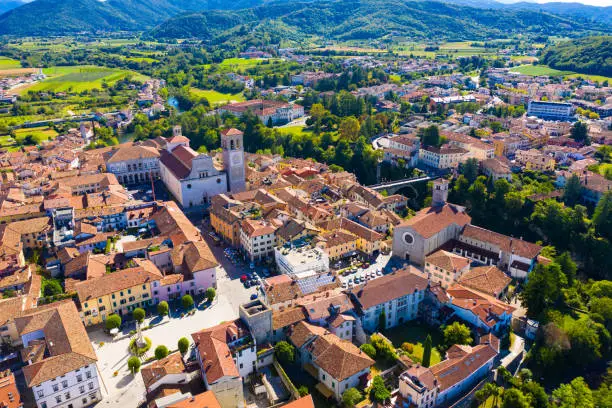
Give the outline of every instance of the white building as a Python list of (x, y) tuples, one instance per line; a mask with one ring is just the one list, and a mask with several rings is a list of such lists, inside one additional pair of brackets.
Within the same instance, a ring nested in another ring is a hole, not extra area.
[(423, 165), (437, 169), (442, 169), (457, 168), (459, 164), (468, 158), (467, 155), (468, 151), (459, 147), (453, 147), (445, 146), (439, 147), (427, 146), (419, 150), (419, 162)]
[(71, 300), (32, 309), (14, 320), (23, 344), (22, 357), (28, 364), (23, 370), (27, 385), (31, 388), (38, 408), (78, 408), (87, 407), (103, 400), (96, 362), (97, 358), (81, 320), (75, 305)]
[(418, 311), (418, 306), (423, 299), (428, 285), (428, 278), (411, 265), (405, 268), (369, 282), (365, 285), (356, 287), (352, 292), (352, 299), (359, 313), (363, 329), (369, 332), (375, 332), (380, 326), (380, 316), (384, 310), (385, 316), (385, 328), (391, 328), (416, 318)]
[(573, 115), (573, 105), (569, 103), (565, 103), (541, 101), (529, 101), (527, 115), (536, 117), (547, 120), (570, 121)]
[(201, 369), (203, 379), (207, 389), (213, 391), (223, 408), (244, 407), (243, 383), (242, 379), (256, 371), (257, 357), (256, 344), (247, 327), (240, 319), (211, 327), (191, 335), (196, 346), (196, 356)]
[(375, 362), (357, 347), (349, 341), (344, 340), (324, 328), (301, 321), (293, 329), (290, 340), (298, 349), (299, 360), (302, 366), (310, 364), (316, 372), (310, 372), (314, 377), (315, 373), (319, 382), (325, 385), (337, 401), (341, 400), (343, 394), (348, 388), (364, 386), (370, 373), (370, 368)]
[(307, 246), (299, 248), (291, 248), (287, 246), (273, 248), (277, 266), (280, 273), (294, 276), (298, 274), (307, 272), (324, 273), (329, 271), (329, 258), (326, 252), (318, 247), (311, 247)]
[(420, 408), (430, 408), (440, 406), (449, 406), (460, 397), (469, 391), (493, 369), (496, 358), (499, 352), (499, 341), (494, 335), (486, 335), (481, 338), (480, 344), (476, 346), (454, 345), (447, 351), (445, 360), (428, 368), (423, 367), (418, 364), (412, 366), (400, 376), (399, 383), (400, 398), (398, 398), (396, 406), (403, 408), (415, 407)]
[(261, 220), (246, 219), (241, 223), (240, 238), (241, 246), (247, 257), (252, 261), (260, 261), (272, 255), (273, 254), (276, 240), (275, 235), (276, 227), (268, 222)]
[(151, 179), (158, 179), (160, 174), (159, 171), (159, 159), (160, 155), (157, 149), (147, 146), (141, 146), (134, 145), (130, 146), (123, 146), (109, 152), (105, 161), (108, 173), (115, 174), (119, 183), (125, 184), (150, 183)]
[(168, 189), (179, 202), (183, 208), (209, 204), (210, 200), (213, 196), (228, 192), (226, 170), (216, 167), (212, 157), (206, 154), (199, 154), (189, 147), (189, 139), (181, 135), (180, 128), (174, 128), (175, 135), (167, 141), (166, 150), (161, 152), (160, 167), (160, 177)]

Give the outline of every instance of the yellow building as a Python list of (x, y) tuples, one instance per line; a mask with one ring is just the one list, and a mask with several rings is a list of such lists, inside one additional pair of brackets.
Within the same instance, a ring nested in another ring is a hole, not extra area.
[(319, 236), (320, 241), (319, 243), (321, 247), (323, 247), (331, 261), (339, 259), (343, 257), (349, 256), (357, 251), (357, 245), (358, 237), (352, 234), (342, 231), (334, 231), (323, 234)]
[(216, 233), (233, 246), (238, 246), (240, 242), (240, 219), (234, 216), (231, 211), (225, 208), (218, 208), (212, 207), (210, 211), (210, 216), (211, 226)]
[(153, 300), (151, 286), (153, 282), (159, 282), (162, 278), (162, 274), (154, 269), (140, 266), (126, 269), (105, 275), (99, 278), (76, 283), (75, 287), (81, 306), (81, 317), (86, 327), (104, 322), (110, 314), (127, 315), (136, 308), (149, 306), (153, 304)]
[(50, 218), (48, 217), (40, 217), (27, 220), (13, 222), (8, 225), (7, 229), (12, 231), (16, 234), (19, 234), (24, 247), (29, 248), (42, 247), (48, 244), (52, 228)]
[(547, 155), (539, 151), (534, 149), (528, 150), (521, 150), (517, 151), (516, 156), (516, 162), (524, 166), (527, 170), (544, 171), (554, 171), (556, 163), (553, 157)]

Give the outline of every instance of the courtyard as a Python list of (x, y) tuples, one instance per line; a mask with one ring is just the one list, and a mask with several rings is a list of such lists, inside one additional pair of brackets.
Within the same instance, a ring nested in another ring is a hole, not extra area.
[(441, 331), (436, 328), (417, 322), (411, 322), (398, 326), (384, 331), (383, 334), (392, 342), (394, 347), (401, 350), (404, 343), (410, 343), (412, 346), (412, 352), (403, 351), (412, 359), (421, 362), (423, 355), (423, 344), (428, 334), (431, 336), (433, 346), (431, 356), (431, 365), (439, 363), (443, 357), (437, 347), (443, 343), (443, 337)]

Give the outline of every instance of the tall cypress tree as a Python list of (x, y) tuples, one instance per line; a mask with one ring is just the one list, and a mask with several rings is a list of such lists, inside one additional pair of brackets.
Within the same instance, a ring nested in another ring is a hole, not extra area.
[(432, 340), (430, 335), (428, 335), (425, 340), (425, 341), (423, 345), (424, 349), (423, 354), (422, 363), (424, 367), (429, 367), (430, 365), (432, 349)]

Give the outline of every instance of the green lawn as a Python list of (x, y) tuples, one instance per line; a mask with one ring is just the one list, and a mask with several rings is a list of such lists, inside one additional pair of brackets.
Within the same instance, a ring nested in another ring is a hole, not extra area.
[(14, 144), (14, 140), (11, 136), (7, 135), (3, 135), (5, 136), (0, 136), (0, 147), (8, 147), (13, 145)]
[(21, 143), (28, 135), (32, 135), (32, 139), (37, 145), (47, 140), (53, 139), (58, 136), (58, 133), (53, 129), (45, 127), (40, 127), (36, 128), (29, 128), (17, 129), (15, 132), (15, 137), (16, 141)]
[(567, 74), (571, 74), (571, 72), (562, 71), (554, 69), (544, 65), (520, 65), (520, 66), (512, 68), (510, 72), (515, 72), (526, 75), (538, 76), (542, 75), (553, 76), (558, 76)]
[(410, 322), (406, 324), (384, 331), (384, 335), (392, 342), (395, 347), (399, 349), (403, 343), (407, 342), (413, 344), (413, 352), (409, 356), (418, 361), (422, 361), (423, 351), (423, 344), (428, 334), (431, 336), (433, 346), (430, 365), (436, 364), (442, 360), (442, 356), (436, 347), (442, 343), (442, 336), (438, 331), (427, 326), (414, 322)]
[(245, 100), (243, 93), (231, 94), (227, 94), (223, 93), (213, 90), (204, 90), (196, 88), (191, 88), (190, 92), (197, 97), (202, 98), (206, 98), (211, 105), (219, 105), (231, 102), (241, 102)]
[(590, 80), (602, 82), (606, 80), (612, 81), (612, 78), (598, 75), (582, 74), (569, 71), (562, 71), (555, 69), (549, 67), (545, 65), (520, 65), (522, 66), (515, 67), (511, 69), (512, 72), (516, 72), (527, 75), (539, 76), (542, 75), (555, 76), (559, 76), (563, 75), (567, 78), (575, 78), (579, 77)]
[(308, 136), (312, 136), (312, 131), (308, 130), (307, 129), (306, 131), (304, 126), (296, 125), (294, 126), (286, 126), (277, 128), (278, 131), (283, 134), (289, 134), (294, 136), (301, 135)]
[(16, 60), (5, 57), (0, 56), (0, 70), (5, 69), (13, 69), (20, 68), (21, 66), (20, 62)]
[(28, 88), (26, 90), (59, 92), (66, 91), (78, 92), (95, 89), (101, 89), (103, 82), (111, 85), (122, 79), (131, 76), (135, 79), (144, 80), (148, 77), (141, 74), (127, 70), (93, 66), (62, 66), (43, 69), (43, 71), (49, 78)]

